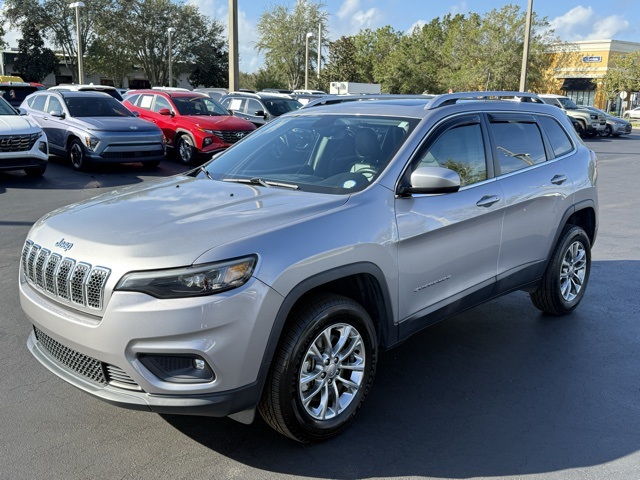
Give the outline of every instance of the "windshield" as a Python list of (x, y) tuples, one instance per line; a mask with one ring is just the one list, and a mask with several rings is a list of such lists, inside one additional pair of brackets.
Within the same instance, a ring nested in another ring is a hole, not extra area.
[(296, 100), (284, 99), (271, 99), (267, 100), (263, 100), (266, 107), (271, 114), (275, 116), (279, 116), (284, 114), (298, 109), (302, 107), (302, 104)]
[(563, 97), (557, 99), (562, 104), (563, 108), (568, 109), (577, 109), (578, 107), (571, 99)]
[(17, 113), (6, 101), (2, 100), (0, 100), (0, 115), (17, 115)]
[(209, 116), (214, 115), (229, 115), (229, 112), (220, 104), (211, 98), (197, 96), (199, 97), (173, 97), (172, 99), (176, 108), (181, 115), (205, 115)]
[(418, 122), (418, 119), (393, 117), (354, 115), (325, 115), (283, 117), (262, 127), (204, 166), (212, 179), (250, 183), (264, 187), (279, 187), (338, 194), (352, 193), (366, 188), (384, 169)]
[(89, 96), (65, 97), (65, 101), (72, 117), (130, 117), (134, 115), (119, 102), (112, 97), (106, 96), (102, 94), (97, 94)]

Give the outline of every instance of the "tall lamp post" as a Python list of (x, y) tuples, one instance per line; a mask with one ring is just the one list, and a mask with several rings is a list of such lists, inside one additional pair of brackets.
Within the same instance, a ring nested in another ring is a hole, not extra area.
[(83, 2), (70, 3), (69, 8), (75, 9), (76, 28), (77, 42), (78, 66), (78, 83), (82, 84), (84, 80), (83, 67), (83, 57), (81, 41), (81, 37), (79, 15), (79, 8), (86, 6)]
[(305, 90), (308, 90), (308, 77), (309, 57), (309, 39), (314, 36), (312, 32), (308, 32), (306, 35), (306, 41), (305, 62)]
[(527, 87), (527, 74), (529, 55), (529, 47), (531, 32), (531, 27), (533, 8), (533, 0), (528, 0), (528, 6), (526, 15), (525, 26), (525, 30), (523, 48), (523, 54), (521, 70), (521, 74), (519, 88), (520, 91), (525, 92)]
[(176, 32), (176, 30), (174, 27), (170, 27), (167, 29), (168, 35), (168, 55), (169, 77), (169, 87), (172, 87), (173, 80), (172, 71), (172, 34)]

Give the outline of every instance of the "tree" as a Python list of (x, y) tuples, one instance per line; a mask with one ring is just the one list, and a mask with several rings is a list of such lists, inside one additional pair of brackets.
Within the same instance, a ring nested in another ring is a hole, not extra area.
[(357, 68), (356, 61), (358, 54), (353, 37), (348, 36), (344, 36), (333, 42), (329, 42), (329, 58), (322, 71), (318, 87), (323, 90), (328, 92), (332, 81), (351, 82), (361, 82), (365, 81)]
[(602, 84), (602, 89), (606, 95), (606, 99), (615, 103), (620, 92), (631, 92), (640, 90), (640, 51), (623, 54), (616, 54), (610, 61), (609, 67), (601, 80)]
[[(275, 5), (261, 15), (257, 28), (260, 38), (256, 45), (258, 50), (264, 53), (267, 68), (275, 68), (282, 71), (289, 89), (295, 89), (300, 87), (304, 79), (307, 33), (312, 33), (317, 31), (320, 24), (325, 35), (322, 41), (323, 47), (329, 43), (326, 39), (327, 25), (327, 13), (322, 11), (324, 3), (314, 3), (310, 0), (297, 0), (292, 10), (282, 5)], [(315, 36), (309, 39), (309, 75), (315, 70), (318, 47), (318, 40)]]
[[(74, 81), (81, 83), (85, 79), (77, 79), (77, 42), (75, 20), (75, 10), (69, 7), (69, 0), (5, 0), (5, 14), (8, 21), (21, 28), (26, 21), (31, 21), (39, 26), (44, 37), (52, 42), (56, 48), (62, 50), (64, 57), (64, 63), (71, 69)], [(91, 0), (91, 2), (86, 2), (84, 7), (80, 9), (81, 18), (80, 37), (83, 52), (87, 52), (87, 45), (93, 42), (95, 38), (95, 20), (102, 18), (111, 0)]]
[(210, 28), (209, 34), (204, 38), (200, 44), (194, 46), (194, 68), (189, 77), (189, 81), (192, 86), (196, 87), (200, 85), (206, 87), (226, 87), (228, 84), (229, 66), (228, 61), (229, 57), (226, 45), (222, 39), (222, 25), (214, 21)]
[(39, 28), (33, 21), (29, 19), (22, 26), (22, 37), (18, 43), (18, 53), (14, 62), (14, 67), (25, 81), (42, 82), (46, 76), (52, 73), (56, 74), (59, 73), (59, 68), (58, 59), (52, 50), (44, 47), (44, 42), (41, 36)]

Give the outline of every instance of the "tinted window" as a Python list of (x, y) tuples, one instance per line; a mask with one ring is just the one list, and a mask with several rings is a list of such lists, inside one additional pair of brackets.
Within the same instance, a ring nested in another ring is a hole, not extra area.
[(100, 94), (95, 96), (67, 97), (66, 102), (71, 116), (76, 117), (128, 117), (134, 115), (119, 102), (112, 97)]
[(153, 110), (156, 112), (163, 108), (171, 110), (171, 106), (168, 100), (165, 98), (161, 96), (156, 96), (156, 99)]
[(421, 159), (418, 167), (429, 166), (437, 166), (447, 168), (455, 171), (460, 175), (461, 187), (487, 179), (486, 159), (482, 132), (479, 123), (470, 125), (463, 125), (452, 128), (441, 135)]
[(49, 103), (47, 109), (47, 113), (51, 113), (54, 111), (62, 112), (63, 108), (61, 103), (58, 98), (57, 98), (53, 96), (49, 96)]
[(550, 117), (541, 117), (538, 118), (541, 125), (548, 137), (555, 155), (557, 157), (567, 154), (573, 149), (573, 145), (569, 137), (565, 131), (556, 120)]
[(0, 101), (0, 115), (15, 115), (17, 114), (15, 110), (5, 101)]
[(33, 86), (2, 86), (0, 89), (0, 95), (12, 105), (16, 106), (21, 104), (24, 99), (30, 94), (38, 91), (37, 87)]
[(501, 174), (509, 173), (547, 160), (541, 133), (536, 123), (512, 121), (506, 122), (491, 122), (490, 126), (496, 146), (500, 171)]
[(279, 116), (288, 112), (296, 110), (302, 107), (301, 103), (295, 100), (283, 99), (277, 99), (275, 100), (264, 100), (265, 105), (267, 109), (271, 114), (275, 116)]

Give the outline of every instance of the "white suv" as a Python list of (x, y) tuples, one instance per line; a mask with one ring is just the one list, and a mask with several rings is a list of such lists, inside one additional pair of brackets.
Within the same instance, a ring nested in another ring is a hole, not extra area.
[(327, 439), (343, 431), (357, 415), (374, 380), (379, 349), (396, 346), (421, 329), (475, 305), (516, 290), (529, 292), (534, 306), (549, 315), (569, 315), (582, 300), (589, 280), (592, 246), (598, 232), (596, 155), (583, 144), (562, 110), (541, 103), (481, 100), (515, 93), (481, 92), (438, 96), (432, 99), (394, 99), (319, 106), (282, 115), (191, 172), (117, 191), (51, 213), (33, 225), (23, 249), (19, 282), (21, 305), (33, 327), (27, 346), (37, 359), (58, 376), (95, 397), (125, 407), (164, 413), (227, 416), (249, 423), (257, 410), (276, 431), (303, 442)]
[(21, 115), (7, 102), (0, 97), (0, 170), (23, 170), (28, 176), (40, 176), (45, 173), (48, 161), (48, 145), (47, 138), (41, 127), (34, 120), (27, 116)]

